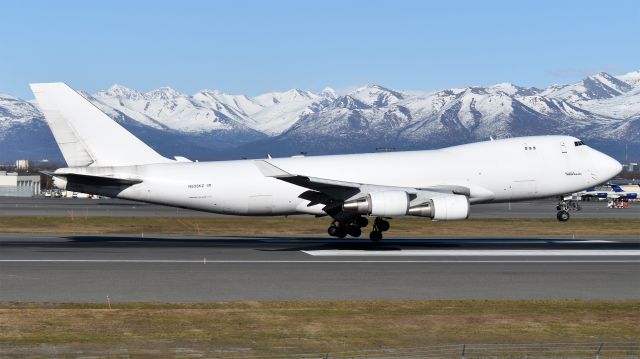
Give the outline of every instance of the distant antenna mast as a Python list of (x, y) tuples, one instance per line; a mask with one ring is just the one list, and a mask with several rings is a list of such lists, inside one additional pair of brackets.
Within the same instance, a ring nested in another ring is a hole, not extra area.
[(626, 142), (625, 145), (625, 163), (629, 163), (628, 154), (628, 142)]

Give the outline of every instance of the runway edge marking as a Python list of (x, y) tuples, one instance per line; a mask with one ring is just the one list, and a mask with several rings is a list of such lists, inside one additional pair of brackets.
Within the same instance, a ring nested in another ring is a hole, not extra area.
[(386, 257), (389, 256), (419, 256), (442, 257), (483, 257), (487, 256), (494, 257), (500, 257), (504, 256), (513, 257), (525, 256), (529, 257), (534, 256), (538, 257), (553, 256), (587, 256), (591, 257), (596, 256), (600, 257), (611, 256), (640, 256), (640, 250), (557, 250), (459, 250), (454, 250), (302, 250), (303, 253), (313, 256), (347, 256), (351, 257), (358, 256)]
[(248, 263), (263, 264), (312, 264), (335, 263), (379, 263), (383, 264), (420, 263), (510, 263), (522, 264), (523, 263), (564, 263), (568, 264), (575, 263), (636, 263), (640, 264), (640, 259), (604, 259), (600, 260), (596, 259), (584, 260), (529, 260), (525, 259), (515, 260), (411, 260), (208, 260), (204, 263), (203, 260), (140, 260), (132, 259), (128, 260), (118, 259), (0, 259), (0, 264), (5, 263), (57, 263), (64, 264), (69, 263), (88, 264), (121, 263), (144, 264), (197, 264), (201, 265), (220, 264), (244, 264)]

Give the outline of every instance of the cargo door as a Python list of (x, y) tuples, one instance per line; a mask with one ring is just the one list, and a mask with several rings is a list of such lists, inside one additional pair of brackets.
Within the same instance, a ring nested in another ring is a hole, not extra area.
[(534, 197), (537, 195), (538, 191), (537, 185), (537, 181), (532, 179), (526, 180), (516, 180), (511, 183), (510, 188), (511, 199), (521, 199), (525, 198)]
[(254, 195), (249, 197), (248, 206), (248, 210), (249, 214), (262, 215), (268, 215), (273, 213), (273, 199), (271, 195)]

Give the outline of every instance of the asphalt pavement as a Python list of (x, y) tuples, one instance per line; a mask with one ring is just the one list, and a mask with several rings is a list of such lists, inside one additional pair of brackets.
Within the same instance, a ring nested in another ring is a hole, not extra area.
[(335, 240), (323, 238), (158, 236), (143, 238), (139, 236), (59, 236), (24, 234), (1, 234), (0, 239), (0, 301), (69, 302), (106, 302), (107, 295), (112, 302), (193, 302), (239, 300), (349, 300), (494, 299), (640, 299), (640, 240), (636, 238), (590, 238), (586, 239), (538, 238), (503, 239), (481, 238), (399, 238), (384, 240), (377, 245), (365, 240)]

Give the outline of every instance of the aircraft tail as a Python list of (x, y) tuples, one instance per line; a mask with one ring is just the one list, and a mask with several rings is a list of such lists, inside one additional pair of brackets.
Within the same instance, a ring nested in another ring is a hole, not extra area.
[(622, 188), (618, 185), (611, 185), (612, 190), (615, 192), (624, 192)]
[(42, 112), (69, 167), (100, 166), (120, 166), (169, 162), (173, 161), (162, 156), (125, 129), (80, 94), (64, 83), (40, 83), (30, 85)]

